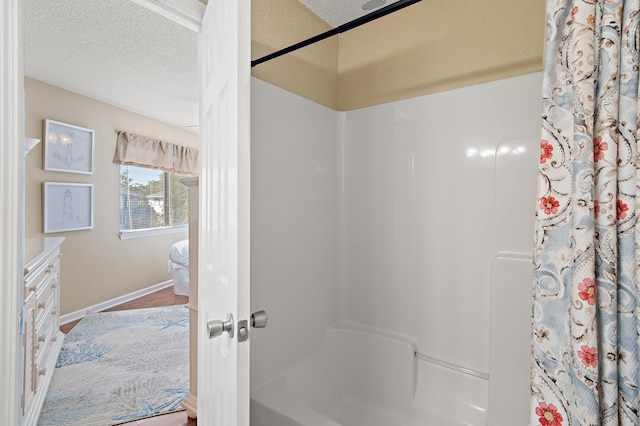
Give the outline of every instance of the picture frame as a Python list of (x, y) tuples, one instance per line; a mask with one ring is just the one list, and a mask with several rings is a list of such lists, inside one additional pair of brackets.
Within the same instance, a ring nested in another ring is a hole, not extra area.
[(48, 119), (44, 119), (44, 162), (44, 170), (73, 173), (88, 174), (93, 174), (93, 158), (94, 130), (60, 122)]
[(43, 233), (50, 233), (93, 229), (93, 185), (81, 183), (43, 182)]

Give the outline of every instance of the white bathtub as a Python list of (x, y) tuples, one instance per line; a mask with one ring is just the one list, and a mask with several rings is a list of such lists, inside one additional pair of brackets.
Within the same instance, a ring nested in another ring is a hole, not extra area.
[(450, 426), (474, 425), (483, 426), (487, 424), (488, 380), (481, 374), (467, 373), (441, 365), (418, 354), (414, 343), (409, 340), (361, 329), (349, 324), (342, 324), (327, 329), (322, 349), (315, 354), (251, 393), (251, 426), (423, 426), (427, 425)]

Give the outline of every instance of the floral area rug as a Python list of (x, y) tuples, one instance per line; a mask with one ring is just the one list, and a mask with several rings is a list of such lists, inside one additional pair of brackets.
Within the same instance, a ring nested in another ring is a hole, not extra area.
[(89, 314), (78, 323), (65, 337), (48, 392), (42, 410), (38, 425), (75, 426), (102, 426), (119, 424), (161, 414), (182, 410), (181, 403), (189, 391), (189, 356), (188, 309), (182, 305), (164, 307)]

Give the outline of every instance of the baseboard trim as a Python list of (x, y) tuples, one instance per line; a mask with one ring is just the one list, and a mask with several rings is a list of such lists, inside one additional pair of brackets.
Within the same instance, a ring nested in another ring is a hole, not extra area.
[(63, 325), (82, 318), (89, 312), (100, 312), (118, 305), (135, 299), (152, 293), (159, 290), (169, 287), (173, 285), (173, 279), (153, 285), (149, 287), (126, 294), (110, 300), (93, 305), (83, 309), (79, 310), (60, 316), (59, 323)]

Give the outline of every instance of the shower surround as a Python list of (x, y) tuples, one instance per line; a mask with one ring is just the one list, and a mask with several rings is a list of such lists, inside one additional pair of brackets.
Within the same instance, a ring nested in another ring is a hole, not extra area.
[[(412, 345), (408, 359), (413, 389), (404, 389), (418, 407), (431, 408), (428, 386), (449, 385), (436, 382), (447, 375), (477, 383), (468, 399), (468, 419), (452, 418), (450, 425), (486, 423), (497, 426), (527, 422), (532, 231), (539, 142), (541, 75), (533, 74), (352, 111), (336, 112), (258, 80), (252, 80), (252, 308), (269, 311), (270, 327), (252, 334), (251, 374), (254, 408), (267, 388), (279, 382), (293, 383), (303, 366), (327, 351), (326, 334), (338, 327), (358, 330)], [(364, 364), (381, 362), (372, 349), (382, 341), (376, 337), (369, 343), (357, 344), (358, 358)], [(264, 411), (254, 409), (252, 425), (271, 426)], [(338, 424), (358, 425), (354, 418), (339, 424), (329, 408), (322, 414)], [(305, 393), (299, 388), (278, 387), (284, 392)], [(438, 368), (447, 374), (427, 376)], [(388, 372), (393, 370), (394, 357), (389, 358)], [(447, 419), (452, 413), (434, 413)]]

